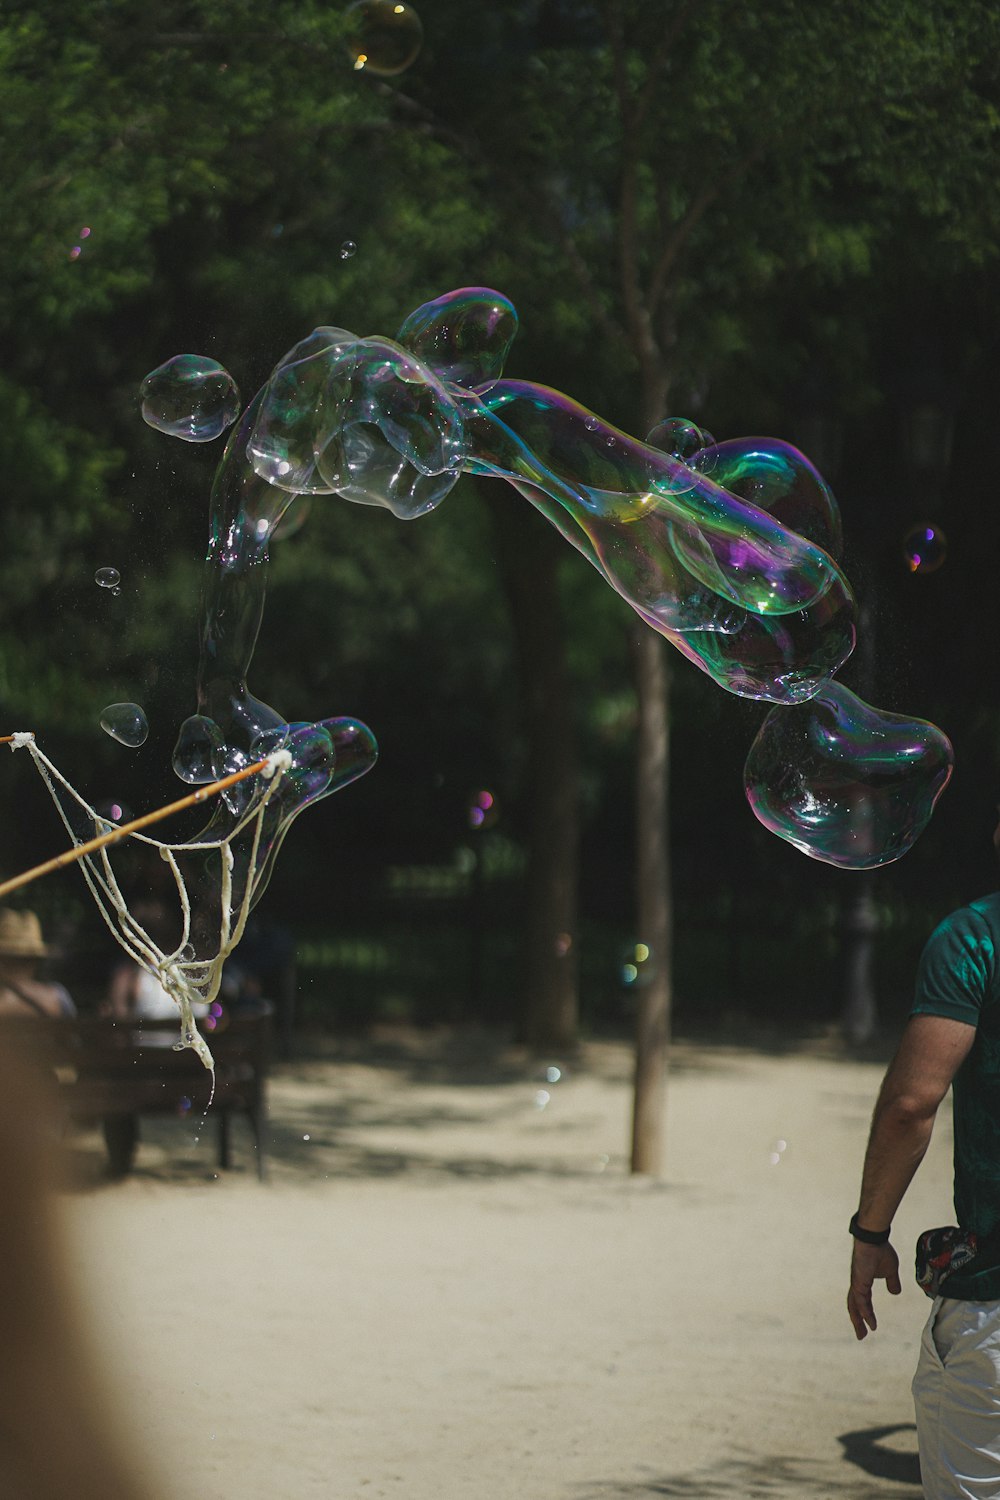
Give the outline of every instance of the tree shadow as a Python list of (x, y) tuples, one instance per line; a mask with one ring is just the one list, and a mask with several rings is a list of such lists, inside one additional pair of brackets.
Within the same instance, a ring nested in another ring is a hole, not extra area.
[[(845, 1434), (840, 1439), (847, 1462), (863, 1469), (868, 1478), (863, 1479), (848, 1468), (836, 1469), (829, 1461), (774, 1455), (736, 1454), (711, 1466), (679, 1474), (657, 1475), (635, 1479), (596, 1479), (576, 1488), (574, 1500), (729, 1500), (736, 1495), (742, 1500), (770, 1500), (774, 1497), (794, 1495), (807, 1500), (913, 1500), (912, 1484), (919, 1485), (915, 1454), (899, 1453), (879, 1447), (883, 1439), (899, 1431), (913, 1430), (906, 1424)], [(886, 1482), (872, 1486), (872, 1478)]]

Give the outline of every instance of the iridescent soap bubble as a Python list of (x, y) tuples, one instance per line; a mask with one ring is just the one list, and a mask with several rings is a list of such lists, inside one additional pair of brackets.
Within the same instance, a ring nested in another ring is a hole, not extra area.
[(100, 725), (107, 734), (118, 742), (131, 748), (136, 748), (142, 745), (148, 737), (149, 729), (145, 713), (139, 705), (131, 702), (122, 702), (109, 705), (103, 709), (100, 715)]
[(217, 756), (224, 746), (223, 732), (217, 723), (205, 715), (196, 714), (187, 718), (180, 727), (172, 758), (172, 765), (175, 773), (181, 780), (194, 785), (210, 783), (214, 778), (214, 766)]
[(345, 329), (320, 327), (294, 347), (277, 365), (263, 391), (245, 452), (257, 475), (271, 485), (294, 494), (333, 493), (345, 475), (340, 437), (359, 340)]
[(269, 742), (278, 742), (291, 756), (291, 767), (284, 772), (264, 812), (259, 840), (254, 851), (255, 865), (248, 873), (254, 884), (254, 901), (258, 900), (268, 882), (282, 842), (292, 823), (306, 807), (339, 790), (372, 769), (378, 757), (378, 745), (370, 729), (358, 719), (338, 717), (318, 722), (286, 725), (257, 741), (254, 748), (255, 755)]
[(643, 618), (729, 691), (785, 704), (809, 698), (847, 658), (855, 642), (854, 600), (846, 580), (829, 555), (764, 511), (747, 506), (707, 476), (605, 424), (567, 397), (532, 382), (503, 379), (477, 395), (478, 405), (469, 418), (469, 471), (506, 477), (574, 544)]
[(351, 258), (357, 253), (357, 244), (351, 240), (345, 240), (341, 245), (339, 253), (341, 260)]
[(480, 387), (499, 378), (518, 327), (518, 317), (513, 304), (501, 294), (487, 288), (466, 287), (441, 296), (419, 307), (407, 317), (397, 333), (396, 341), (414, 353), (442, 379), (470, 387)]
[(150, 426), (169, 435), (197, 443), (212, 441), (229, 428), (240, 414), (240, 396), (232, 376), (216, 361), (203, 356), (183, 354), (172, 358), (146, 376), (140, 386), (143, 419)]
[(935, 572), (945, 562), (947, 555), (947, 539), (941, 528), (932, 523), (921, 523), (909, 529), (903, 540), (903, 556), (909, 571), (916, 574), (925, 575)]
[(109, 566), (99, 568), (95, 571), (94, 580), (99, 587), (119, 593), (120, 577), (119, 569)]
[(457, 483), (468, 448), (463, 412), (454, 395), (422, 360), (390, 339), (373, 337), (358, 341), (352, 350), (348, 392), (336, 411), (330, 410), (314, 436), (314, 452), (319, 473), (341, 497), (355, 502), (386, 507), (399, 517), (410, 520), (436, 507)]
[[(837, 505), (818, 472), (792, 446), (765, 438), (717, 443), (695, 423), (669, 418), (643, 444), (555, 390), (501, 376), (518, 317), (510, 301), (489, 288), (461, 288), (422, 306), (403, 321), (395, 340), (320, 327), (282, 358), (233, 431), (213, 486), (196, 714), (182, 726), (174, 763), (184, 780), (202, 783), (283, 747), (293, 764), (266, 792), (267, 777), (252, 778), (218, 804), (208, 833), (224, 837), (266, 795), (262, 843), (242, 849), (240, 878), (259, 891), (289, 822), (302, 808), (371, 768), (377, 749), (369, 730), (352, 719), (293, 726), (248, 693), (247, 675), (263, 614), (269, 542), (295, 495), (329, 493), (413, 519), (438, 505), (463, 472), (504, 479), (535, 505), (646, 621), (727, 690), (787, 706), (768, 717), (749, 762), (748, 793), (763, 821), (816, 857), (858, 868), (896, 858), (915, 838), (948, 777), (948, 744), (934, 727), (879, 714), (830, 681), (855, 644), (855, 606), (849, 584), (833, 558), (841, 543)], [(473, 826), (484, 827), (494, 811), (483, 793), (469, 810)], [(628, 960), (633, 984), (650, 966), (637, 949)]]
[(953, 754), (949, 739), (933, 723), (876, 710), (837, 682), (829, 682), (808, 703), (770, 710), (750, 750), (744, 773), (745, 792), (756, 817), (767, 828), (810, 857), (847, 869), (868, 869), (894, 861), (906, 853), (926, 826), (952, 772)]
[(699, 472), (709, 472), (715, 483), (745, 502), (768, 512), (782, 524), (837, 558), (842, 551), (842, 524), (838, 505), (830, 488), (809, 459), (791, 444), (772, 438), (740, 438), (722, 442), (693, 455), (689, 464)]
[(413, 7), (402, 0), (358, 0), (344, 12), (348, 54), (355, 71), (363, 70), (379, 76), (395, 76), (405, 71), (415, 60), (422, 44), (423, 30), (419, 17)]
[[(709, 472), (713, 462), (710, 451), (715, 444), (712, 435), (692, 421), (681, 417), (667, 417), (655, 425), (646, 436), (646, 444), (667, 454), (685, 466), (691, 467), (691, 462), (696, 454), (706, 466), (701, 472)], [(657, 470), (653, 482), (656, 487), (678, 493), (693, 487), (693, 482), (688, 485), (683, 471), (673, 471), (667, 474)]]

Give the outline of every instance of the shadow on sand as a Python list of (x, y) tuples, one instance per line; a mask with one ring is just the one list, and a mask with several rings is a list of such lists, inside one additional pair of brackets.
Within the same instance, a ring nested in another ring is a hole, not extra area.
[(887, 1446), (887, 1439), (916, 1432), (911, 1424), (897, 1424), (845, 1433), (839, 1437), (846, 1466), (836, 1478), (831, 1478), (830, 1464), (780, 1456), (736, 1455), (712, 1468), (668, 1476), (656, 1475), (629, 1480), (598, 1479), (577, 1489), (575, 1500), (726, 1500), (738, 1495), (741, 1500), (763, 1500), (791, 1493), (814, 1500), (915, 1500), (920, 1484), (917, 1451)]

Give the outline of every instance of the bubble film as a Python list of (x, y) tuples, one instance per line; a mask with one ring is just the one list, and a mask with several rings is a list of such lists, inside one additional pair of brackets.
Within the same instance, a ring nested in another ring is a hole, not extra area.
[(742, 501), (766, 511), (784, 526), (809, 540), (835, 558), (841, 557), (843, 544), (840, 512), (832, 491), (806, 456), (787, 442), (771, 438), (746, 438), (726, 441), (694, 453), (690, 461), (699, 471), (710, 473), (715, 483)]
[(100, 727), (113, 739), (131, 748), (136, 748), (142, 745), (148, 737), (149, 729), (145, 713), (139, 705), (131, 702), (122, 702), (109, 705), (103, 709), (100, 715)]
[(197, 443), (212, 441), (233, 424), (240, 412), (239, 392), (230, 374), (216, 361), (202, 356), (183, 354), (172, 358), (146, 376), (140, 386), (143, 420), (150, 426), (169, 435)]
[[(655, 425), (647, 435), (645, 443), (680, 461), (690, 470), (694, 470), (696, 456), (702, 460), (701, 472), (710, 473), (713, 466), (714, 438), (706, 431), (688, 419), (677, 417), (667, 417)], [(683, 476), (675, 476), (673, 487), (675, 493), (680, 493)]]
[(419, 17), (412, 6), (399, 0), (359, 0), (345, 11), (345, 33), (349, 58), (354, 69), (382, 76), (395, 76), (409, 68), (419, 53), (423, 38), (423, 29)]
[(951, 775), (954, 754), (948, 738), (932, 723), (879, 711), (836, 682), (830, 682), (806, 704), (770, 711), (752, 746), (745, 766), (745, 791), (755, 815), (764, 826), (807, 855), (847, 869), (862, 870), (885, 864), (905, 854), (925, 827)]
[[(747, 793), (760, 820), (813, 857), (857, 869), (899, 858), (924, 826), (951, 768), (948, 742), (933, 726), (878, 713), (831, 680), (855, 646), (855, 602), (838, 562), (842, 530), (834, 495), (804, 454), (777, 439), (749, 438), (716, 443), (698, 424), (668, 417), (642, 443), (559, 392), (502, 374), (518, 321), (513, 304), (492, 289), (471, 286), (435, 298), (404, 318), (395, 339), (320, 326), (282, 357), (231, 433), (211, 491), (209, 548), (203, 588), (196, 712), (182, 725), (173, 759), (178, 775), (190, 783), (209, 781), (286, 745), (294, 767), (265, 810), (266, 838), (244, 853), (243, 881), (264, 880), (291, 820), (306, 806), (370, 769), (378, 752), (372, 733), (355, 719), (291, 725), (248, 691), (247, 676), (263, 615), (270, 541), (295, 496), (326, 496), (386, 508), (405, 520), (438, 506), (463, 472), (505, 480), (537, 508), (652, 628), (728, 691), (774, 704), (748, 760)], [(218, 830), (245, 816), (257, 791), (248, 780), (219, 803), (211, 827)]]
[(470, 425), (470, 470), (508, 479), (551, 520), (643, 618), (728, 691), (781, 703), (807, 699), (845, 660), (855, 644), (855, 605), (849, 585), (830, 555), (759, 508), (742, 503), (707, 476), (611, 427), (565, 396), (530, 382), (501, 380), (477, 395), (478, 409)]
[(197, 714), (188, 717), (181, 725), (172, 758), (173, 770), (180, 779), (192, 785), (207, 784), (214, 780), (213, 769), (217, 754), (224, 749), (224, 738), (221, 730), (215, 722), (206, 716)]
[(424, 304), (408, 316), (396, 335), (397, 342), (418, 356), (440, 379), (468, 387), (481, 387), (499, 378), (518, 328), (517, 312), (509, 299), (489, 289), (475, 287), (460, 289)]
[(934, 572), (942, 566), (947, 556), (947, 539), (941, 528), (931, 523), (922, 523), (911, 528), (906, 534), (903, 541), (903, 556), (909, 571), (916, 574), (926, 575)]

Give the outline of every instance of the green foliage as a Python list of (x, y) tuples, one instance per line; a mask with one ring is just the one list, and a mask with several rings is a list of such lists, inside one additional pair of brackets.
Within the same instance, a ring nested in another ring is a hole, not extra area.
[[(313, 0), (275, 11), (250, 0), (83, 0), (71, 7), (9, 5), (0, 19), (1, 305), (5, 549), (0, 557), (0, 718), (67, 736), (82, 771), (106, 754), (95, 720), (104, 701), (143, 693), (169, 715), (187, 711), (197, 633), (198, 575), (214, 452), (193, 452), (141, 428), (135, 390), (146, 371), (178, 351), (209, 353), (231, 368), (247, 398), (290, 344), (320, 321), (390, 334), (417, 303), (459, 284), (492, 284), (515, 299), (523, 321), (510, 372), (556, 385), (641, 435), (650, 361), (660, 369), (672, 409), (703, 418), (720, 435), (756, 428), (781, 434), (819, 399), (850, 424), (886, 411), (885, 351), (930, 303), (952, 330), (959, 368), (973, 369), (999, 326), (990, 275), (1000, 234), (995, 158), (1000, 120), (1000, 12), (984, 0), (846, 0), (835, 6), (779, 0), (762, 9), (720, 0), (628, 0), (605, 7), (498, 0), (487, 8), (440, 0), (424, 9), (426, 48), (411, 72), (387, 83), (352, 73), (341, 46), (341, 11)], [(517, 757), (508, 630), (488, 532), (464, 487), (415, 528), (334, 500), (316, 502), (303, 532), (280, 545), (253, 685), (290, 715), (359, 712), (384, 742), (380, 781), (387, 822), (411, 843), (457, 836), (465, 775), (513, 780)], [(571, 553), (562, 569), (574, 674), (587, 688), (584, 711), (591, 805), (597, 808), (630, 751), (625, 606)], [(716, 734), (727, 710), (682, 666), (680, 714)], [(115, 601), (92, 585), (95, 567), (119, 565), (126, 586)]]

